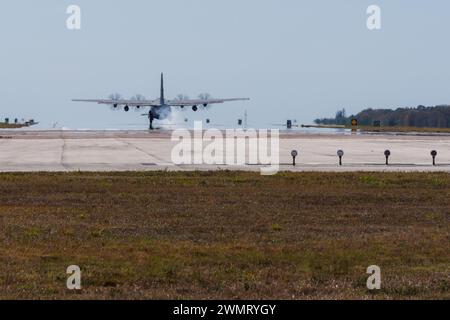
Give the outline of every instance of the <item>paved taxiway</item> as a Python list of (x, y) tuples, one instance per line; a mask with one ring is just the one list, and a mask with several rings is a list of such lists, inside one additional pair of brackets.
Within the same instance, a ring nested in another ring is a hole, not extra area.
[[(193, 165), (173, 165), (171, 161), (171, 151), (176, 142), (170, 141), (171, 133), (166, 131), (24, 131), (2, 130), (0, 134), (0, 172), (56, 171), (106, 171), (151, 170), (259, 170), (261, 166)], [(450, 136), (380, 135), (311, 134), (292, 132), (280, 135), (280, 170), (301, 171), (450, 171)], [(293, 148), (298, 150), (297, 166), (293, 168), (290, 153)], [(336, 152), (339, 148), (344, 150), (343, 166), (338, 166), (338, 158)], [(384, 150), (391, 149), (390, 166), (385, 165)], [(432, 166), (431, 150), (438, 150), (437, 166)]]

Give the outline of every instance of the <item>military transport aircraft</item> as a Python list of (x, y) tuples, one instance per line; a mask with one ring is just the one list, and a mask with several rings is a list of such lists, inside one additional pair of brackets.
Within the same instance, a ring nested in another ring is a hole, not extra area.
[(172, 107), (178, 107), (182, 108), (187, 107), (192, 107), (193, 112), (196, 112), (200, 106), (206, 107), (210, 105), (233, 101), (238, 101), (251, 100), (248, 98), (216, 99), (210, 97), (206, 94), (198, 98), (200, 99), (188, 99), (182, 96), (177, 99), (171, 100), (166, 100), (164, 96), (164, 81), (163, 74), (161, 74), (160, 98), (153, 100), (145, 100), (140, 95), (128, 100), (121, 99), (119, 95), (114, 95), (110, 96), (110, 99), (74, 99), (71, 101), (80, 102), (89, 102), (101, 104), (110, 105), (115, 109), (123, 107), (123, 110), (127, 112), (132, 108), (140, 109), (141, 108), (150, 107), (149, 113), (144, 115), (149, 117), (150, 124), (149, 129), (153, 131), (153, 123), (154, 119), (161, 120), (168, 118), (172, 111)]

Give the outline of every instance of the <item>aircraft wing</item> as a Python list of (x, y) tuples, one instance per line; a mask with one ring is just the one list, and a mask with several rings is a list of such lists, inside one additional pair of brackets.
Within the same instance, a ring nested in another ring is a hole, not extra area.
[(234, 98), (230, 99), (203, 99), (183, 100), (172, 100), (167, 102), (167, 105), (172, 106), (177, 106), (181, 107), (186, 106), (195, 106), (215, 104), (219, 104), (227, 102), (236, 101), (244, 101), (251, 100), (248, 98)]
[(126, 106), (138, 106), (142, 107), (147, 106), (159, 106), (161, 101), (157, 100), (125, 100), (119, 99), (121, 100), (101, 99), (74, 99), (71, 101), (78, 102), (87, 102), (101, 104), (109, 105)]

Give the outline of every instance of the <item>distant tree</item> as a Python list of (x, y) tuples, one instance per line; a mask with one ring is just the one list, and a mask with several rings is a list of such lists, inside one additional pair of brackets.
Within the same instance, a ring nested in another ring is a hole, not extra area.
[(342, 110), (339, 110), (336, 112), (334, 124), (343, 125), (344, 125), (348, 122), (347, 121), (346, 111), (344, 107)]

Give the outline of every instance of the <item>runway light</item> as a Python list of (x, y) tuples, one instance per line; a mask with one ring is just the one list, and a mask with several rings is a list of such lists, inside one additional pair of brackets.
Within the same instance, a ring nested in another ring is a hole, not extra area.
[(339, 150), (338, 149), (337, 154), (339, 158), (339, 165), (342, 166), (342, 157), (344, 156), (344, 152), (343, 150)]
[(436, 164), (435, 160), (437, 155), (437, 151), (436, 150), (432, 150), (431, 153), (431, 155), (433, 159), (433, 166), (437, 165)]
[(386, 165), (389, 165), (389, 157), (391, 154), (390, 150), (385, 150), (384, 154), (386, 158)]
[(296, 150), (292, 150), (291, 153), (292, 159), (293, 157), (293, 166), (296, 166), (296, 158), (298, 155), (298, 151)]

